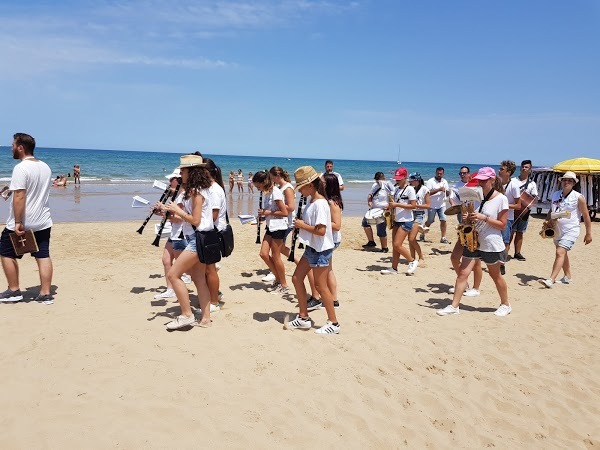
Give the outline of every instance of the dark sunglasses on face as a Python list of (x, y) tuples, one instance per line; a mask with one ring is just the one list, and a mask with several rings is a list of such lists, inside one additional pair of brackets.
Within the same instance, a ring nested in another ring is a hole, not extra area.
[(459, 176), (460, 174), (461, 176), (463, 175), (467, 175), (470, 173), (468, 172), (459, 172)]

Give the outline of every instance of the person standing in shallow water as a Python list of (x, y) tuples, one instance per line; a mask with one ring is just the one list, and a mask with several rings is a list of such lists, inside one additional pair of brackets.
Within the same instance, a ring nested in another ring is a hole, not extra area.
[(74, 184), (81, 184), (80, 179), (80, 166), (77, 164), (75, 164), (73, 170)]

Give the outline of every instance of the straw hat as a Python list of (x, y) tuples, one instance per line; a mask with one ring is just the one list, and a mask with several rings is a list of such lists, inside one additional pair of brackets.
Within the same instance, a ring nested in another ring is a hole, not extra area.
[(173, 178), (180, 178), (181, 176), (179, 167), (176, 167), (171, 174), (164, 176), (169, 180), (171, 180)]
[(193, 167), (203, 166), (207, 165), (203, 162), (203, 157), (196, 155), (184, 155), (180, 157), (180, 164), (179, 169), (184, 168)]
[(294, 173), (295, 181), (296, 181), (296, 185), (295, 189), (297, 190), (301, 187), (305, 185), (310, 183), (320, 177), (312, 166), (302, 166), (297, 169)]
[(567, 171), (563, 176), (558, 179), (561, 181), (564, 179), (569, 179), (573, 180), (575, 184), (579, 181), (578, 180), (574, 172), (570, 171)]

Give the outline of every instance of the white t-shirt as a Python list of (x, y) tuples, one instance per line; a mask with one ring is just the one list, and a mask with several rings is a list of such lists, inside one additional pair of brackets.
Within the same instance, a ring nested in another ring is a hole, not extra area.
[(561, 218), (557, 220), (557, 236), (555, 236), (555, 240), (564, 239), (576, 242), (580, 234), (580, 223), (581, 213), (578, 200), (583, 195), (573, 189), (564, 199), (562, 196), (562, 190), (553, 193), (551, 198), (552, 200), (552, 211), (555, 212), (570, 211), (571, 215), (570, 218)]
[[(502, 236), (502, 231), (492, 226), (484, 220), (477, 220), (476, 225), (478, 233), (479, 250), (486, 252), (500, 252), (506, 249)], [(485, 202), (481, 212), (489, 217), (496, 220), (501, 211), (508, 209), (508, 200), (505, 195), (498, 193), (495, 197)], [(480, 202), (474, 202), (475, 212), (479, 211)]]
[(323, 225), (327, 228), (324, 236), (319, 236), (301, 228), (299, 234), (301, 240), (318, 252), (334, 248), (334, 244), (331, 223), (331, 215), (328, 202), (324, 199), (317, 199), (309, 204), (303, 211), (302, 220), (307, 224), (312, 226), (319, 225)]
[[(340, 230), (333, 230), (333, 227), (332, 229), (332, 234), (333, 242), (336, 243), (340, 243), (342, 239), (341, 227)], [(328, 201), (330, 205), (334, 202), (332, 200), (328, 200)], [(341, 214), (343, 213), (343, 209), (340, 213)], [(331, 207), (330, 210), (331, 212)]]
[[(336, 176), (338, 180), (338, 183), (340, 187), (343, 185), (343, 180), (340, 174), (334, 171), (330, 172), (330, 173)], [(326, 172), (324, 172), (322, 178), (323, 178)]]
[[(272, 191), (263, 195), (263, 209), (273, 212), (280, 210), (277, 204), (279, 200), (285, 203), (283, 193), (280, 188), (274, 185)], [(270, 231), (274, 231), (287, 230), (288, 226), (288, 217), (280, 217), (272, 215), (268, 215), (266, 218), (266, 225)]]
[[(49, 204), (49, 197), (51, 182), (51, 170), (47, 164), (41, 161), (35, 161), (28, 159), (24, 159), (14, 167), (10, 184), (9, 191), (26, 190), (25, 201), (25, 217), (21, 218), (24, 222), (24, 227), (33, 231), (38, 231), (46, 229), (53, 225), (50, 213)], [(9, 217), (6, 224), (6, 228), (13, 231), (15, 227), (15, 220), (13, 207), (14, 195), (9, 208)]]
[(453, 202), (457, 203), (461, 203), (459, 192), (460, 188), (464, 187), (467, 183), (461, 181), (457, 181), (453, 187), (450, 192), (450, 198)]
[[(521, 193), (525, 190), (525, 193), (526, 192), (533, 197), (539, 195), (536, 183), (532, 180), (527, 183), (528, 180), (520, 180), (520, 178), (516, 177), (515, 177), (511, 180), (520, 187), (519, 188)], [(524, 188), (526, 184), (527, 184), (527, 188), (525, 189), (524, 189)]]
[[(518, 184), (511, 179), (506, 185), (503, 184), (505, 191), (504, 195), (507, 197), (509, 204), (514, 204), (519, 197), (521, 193)], [(514, 220), (514, 209), (509, 209), (508, 220)]]
[[(407, 184), (405, 187), (401, 188), (396, 186), (394, 194), (394, 202), (399, 203), (408, 203), (412, 200), (416, 200), (416, 195), (413, 187)], [(394, 208), (395, 218), (395, 222), (409, 222), (414, 220), (413, 211), (412, 209), (406, 209), (399, 207)]]
[(439, 188), (443, 186), (444, 190), (430, 196), (430, 209), (438, 209), (444, 206), (446, 198), (446, 193), (449, 189), (449, 186), (446, 180), (443, 177), (439, 182), (433, 177), (425, 183), (426, 187), (431, 191)]
[[(181, 240), (181, 233), (183, 229), (183, 221), (175, 222), (171, 221), (171, 234), (170, 239), (173, 241), (177, 240)], [(178, 206), (183, 207), (183, 197), (185, 193), (182, 191), (176, 196), (175, 202)]]
[(227, 225), (226, 215), (227, 209), (226, 195), (223, 189), (217, 182), (213, 182), (211, 186), (208, 189), (210, 196), (210, 201), (213, 210), (218, 209), (219, 211), (216, 223), (215, 224), (216, 228), (220, 231), (224, 230)]
[[(206, 189), (200, 189), (198, 195), (201, 195), (204, 199), (202, 210), (201, 221), (196, 231), (208, 231), (214, 229), (214, 224), (212, 216), (212, 206), (210, 200), (211, 195), (208, 188)], [(183, 199), (183, 208), (186, 213), (191, 214), (193, 213), (192, 203), (192, 195), (187, 199)], [(183, 231), (185, 236), (194, 235), (194, 230), (192, 226), (189, 222), (183, 222)]]
[[(284, 205), (285, 203), (285, 193), (286, 189), (292, 189), (292, 193), (293, 193), (295, 197), (295, 193), (294, 188), (291, 183), (287, 182), (280, 187), (280, 189), (283, 195), (284, 201)], [(293, 223), (293, 219), (295, 214), (295, 211), (290, 211), (287, 218), (288, 222), (288, 228), (291, 228)]]
[[(425, 198), (428, 193), (429, 193), (429, 189), (424, 185), (422, 185), (418, 192), (415, 193), (416, 197), (417, 205), (421, 205), (424, 204)], [(418, 208), (412, 212), (417, 212), (424, 213), (425, 209), (421, 208)]]
[(372, 208), (380, 208), (382, 209), (388, 206), (389, 202), (389, 195), (394, 192), (395, 186), (386, 180), (382, 180), (374, 183), (373, 184), (370, 191), (370, 195), (372, 195)]

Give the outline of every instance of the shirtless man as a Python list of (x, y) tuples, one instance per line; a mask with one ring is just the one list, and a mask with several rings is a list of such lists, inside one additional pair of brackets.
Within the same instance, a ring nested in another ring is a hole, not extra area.
[(77, 163), (76, 165), (74, 165), (73, 173), (74, 179), (74, 184), (76, 184), (79, 182), (80, 185), (80, 167)]

